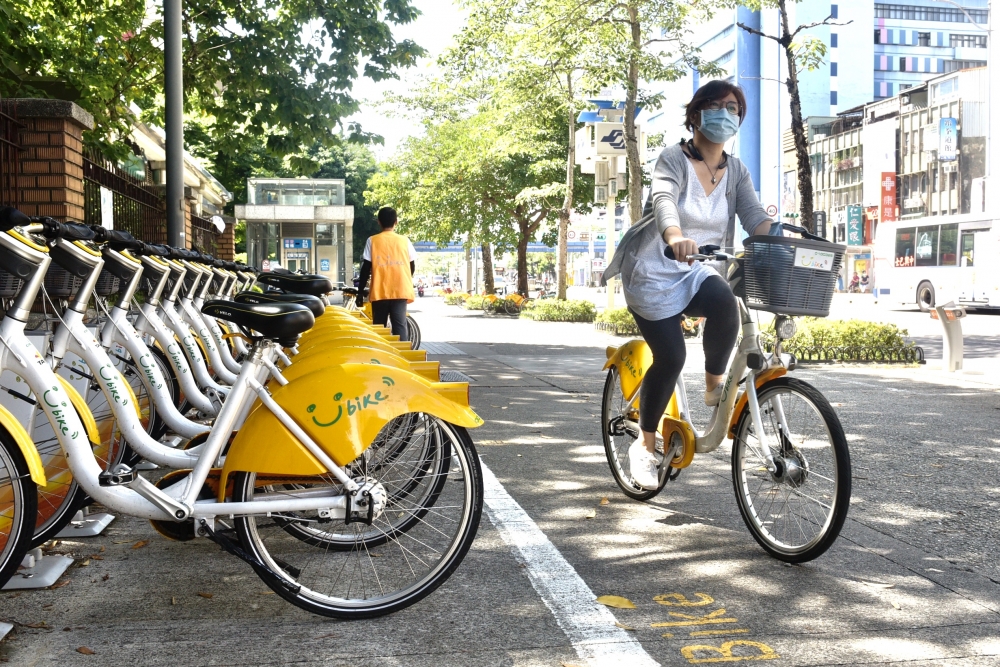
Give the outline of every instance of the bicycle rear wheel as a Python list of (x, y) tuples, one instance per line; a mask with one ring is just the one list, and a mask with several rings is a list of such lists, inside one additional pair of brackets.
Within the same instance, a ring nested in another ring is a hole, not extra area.
[[(316, 516), (308, 517), (313, 523), (313, 539), (307, 541), (287, 530), (287, 517), (245, 516), (236, 518), (236, 528), (244, 551), (267, 567), (254, 566), (257, 574), (276, 593), (298, 607), (323, 616), (354, 619), (384, 615), (416, 603), (441, 585), (463, 560), (477, 532), (483, 504), (482, 473), (472, 440), (466, 430), (429, 415), (422, 415), (423, 428), (434, 434), (441, 448), (450, 450), (444, 475), (430, 474), (416, 489), (394, 494), (390, 475), (385, 475), (385, 508), (375, 516), (371, 525), (361, 522), (346, 524), (342, 519), (321, 523)], [(246, 502), (258, 497), (275, 497), (268, 487), (257, 483), (254, 473), (238, 473), (234, 479), (233, 502)], [(337, 534), (338, 549), (329, 548), (315, 533), (328, 527)], [(423, 483), (435, 485), (443, 478), (444, 484), (432, 494), (417, 491)], [(379, 472), (369, 467), (367, 479), (382, 485)], [(370, 546), (371, 539), (380, 531), (385, 538), (380, 546)], [(342, 534), (351, 535), (352, 545), (343, 544)], [(400, 531), (400, 521), (412, 523)], [(340, 488), (331, 480), (330, 485), (336, 493)], [(302, 522), (302, 514), (293, 518)]]
[(35, 483), (31, 480), (25, 458), (9, 433), (4, 429), (0, 429), (0, 587), (4, 586), (17, 569), (29, 547), (37, 516), (37, 489)]
[(655, 490), (647, 490), (639, 486), (632, 480), (628, 456), (628, 449), (638, 436), (640, 432), (625, 421), (633, 423), (638, 421), (638, 409), (626, 410), (628, 403), (622, 392), (617, 368), (613, 367), (608, 371), (603, 394), (601, 417), (603, 444), (610, 469), (618, 485), (625, 495), (635, 500), (647, 500), (656, 496), (662, 489), (666, 482), (671, 469), (669, 465), (661, 465), (659, 487)]
[(408, 314), (406, 319), (409, 335), (409, 340), (411, 344), (411, 349), (415, 350), (419, 349), (421, 341), (421, 334), (419, 326), (413, 317)]
[[(763, 435), (755, 432), (748, 404), (743, 410), (737, 423), (732, 453), (732, 476), (739, 509), (746, 525), (757, 542), (772, 556), (782, 561), (799, 563), (814, 559), (826, 551), (838, 537), (848, 512), (851, 490), (851, 466), (847, 441), (837, 415), (825, 397), (812, 386), (798, 379), (783, 377), (767, 383), (757, 390), (764, 431)], [(767, 470), (763, 447), (770, 449), (778, 469), (773, 474)]]

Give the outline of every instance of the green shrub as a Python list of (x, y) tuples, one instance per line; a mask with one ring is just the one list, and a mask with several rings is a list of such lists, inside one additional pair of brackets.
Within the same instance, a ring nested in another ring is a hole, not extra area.
[(582, 300), (550, 300), (533, 300), (522, 309), (520, 317), (537, 321), (586, 322), (593, 322), (596, 315), (596, 310), (593, 302)]
[[(858, 320), (831, 320), (823, 318), (804, 318), (797, 321), (798, 325), (796, 335), (782, 344), (788, 350), (798, 348), (802, 349), (815, 348), (827, 349), (836, 348), (852, 348), (897, 349), (913, 347), (914, 343), (905, 341), (908, 331), (893, 324), (881, 323)], [(773, 347), (774, 339), (773, 325), (762, 332), (762, 338), (769, 349)]]
[(464, 302), (464, 308), (468, 310), (484, 310), (485, 306), (485, 297), (478, 295), (470, 295)]
[(608, 330), (619, 335), (640, 335), (634, 319), (627, 307), (615, 308), (607, 309), (596, 316), (595, 323), (602, 326), (597, 327), (603, 330)]
[(466, 295), (462, 293), (454, 293), (452, 294), (446, 294), (444, 298), (445, 304), (450, 305), (462, 305), (466, 299)]

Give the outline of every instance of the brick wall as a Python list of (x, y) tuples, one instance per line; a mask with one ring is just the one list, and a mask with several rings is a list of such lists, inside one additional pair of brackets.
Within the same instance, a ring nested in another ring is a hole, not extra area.
[(217, 237), (217, 250), (216, 257), (223, 260), (234, 261), (235, 249), (234, 226), (234, 219), (227, 217), (223, 218), (226, 220), (225, 230)]
[(28, 215), (47, 215), (64, 222), (83, 222), (85, 217), (84, 205), (83, 156), (82, 132), (93, 127), (93, 117), (74, 103), (56, 100), (22, 99), (17, 101), (17, 114), (19, 121), (25, 128), (20, 137), (22, 150), (19, 182), (21, 204), (19, 208)]

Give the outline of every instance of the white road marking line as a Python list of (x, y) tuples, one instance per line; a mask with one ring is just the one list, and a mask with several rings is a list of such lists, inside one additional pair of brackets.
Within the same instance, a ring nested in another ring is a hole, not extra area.
[(579, 657), (594, 667), (658, 667), (659, 665), (628, 632), (615, 626), (616, 618), (606, 607), (595, 602), (596, 596), (536, 524), (503, 487), (489, 468), (483, 463), (484, 498), (488, 516), (504, 540), (524, 564), (531, 583), (571, 642)]

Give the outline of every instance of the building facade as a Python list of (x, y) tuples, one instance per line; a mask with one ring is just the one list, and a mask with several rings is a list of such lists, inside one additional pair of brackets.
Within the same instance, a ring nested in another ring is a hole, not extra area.
[(236, 206), (236, 216), (247, 221), (247, 260), (250, 265), (266, 270), (279, 266), (290, 270), (323, 275), (335, 282), (343, 283), (353, 276), (352, 249), (353, 206), (345, 205), (345, 181), (341, 179), (248, 179), (248, 204)]

